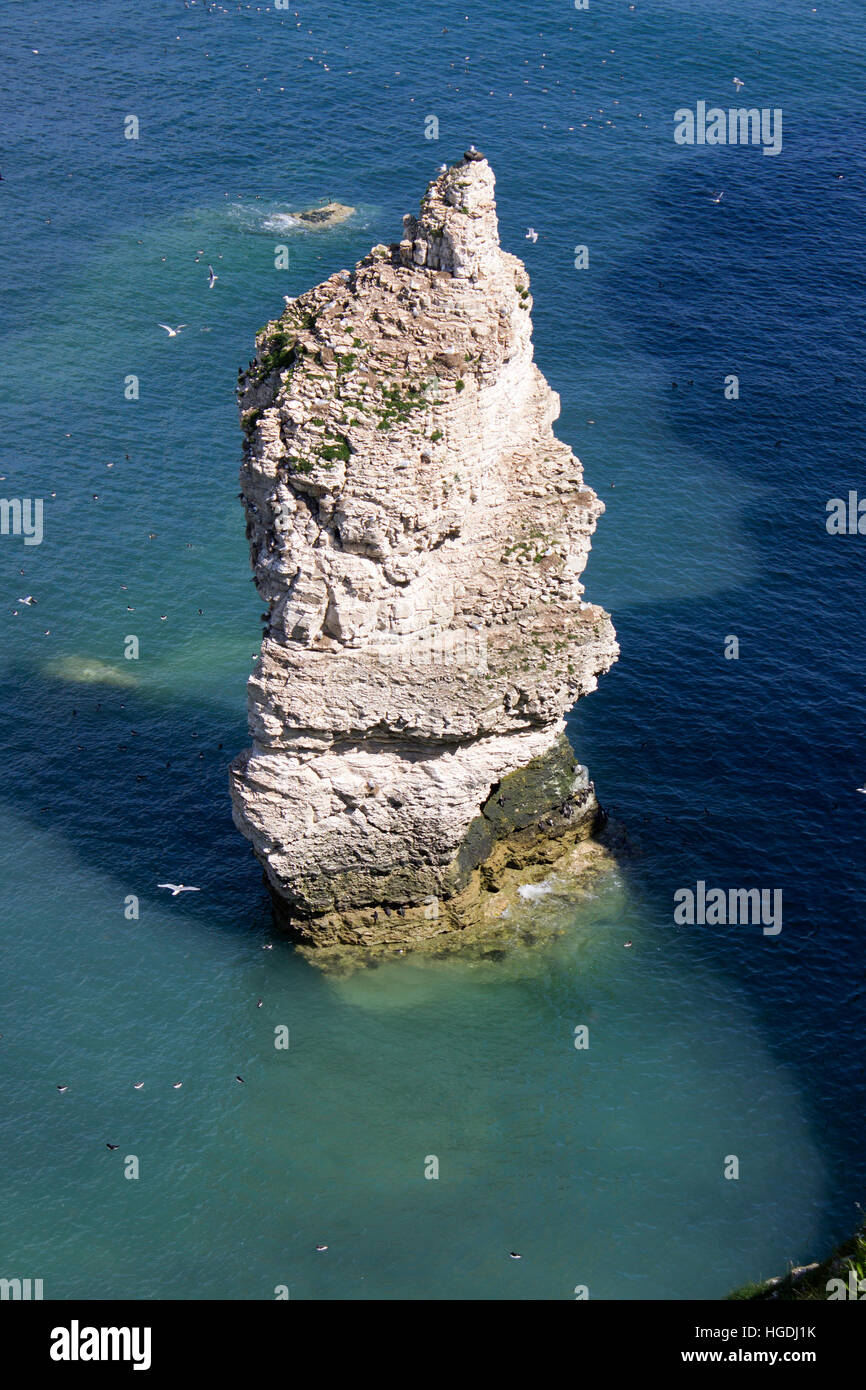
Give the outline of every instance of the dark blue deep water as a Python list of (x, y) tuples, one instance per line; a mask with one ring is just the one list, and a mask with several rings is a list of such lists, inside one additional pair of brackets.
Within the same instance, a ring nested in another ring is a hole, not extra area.
[[(286, 10), (258, 4), (5, 1), (0, 10), (1, 497), (45, 499), (42, 544), (0, 535), (2, 997), (0, 1001), (0, 1277), (43, 1277), (46, 1297), (270, 1299), (281, 1284), (297, 1299), (573, 1298), (717, 1298), (736, 1285), (822, 1254), (855, 1226), (866, 1189), (864, 1100), (866, 735), (863, 638), (866, 535), (828, 535), (826, 502), (865, 488), (863, 338), (866, 21), (861, 0), (599, 0), (522, 5), (306, 0)], [(245, 684), (260, 632), (237, 493), (236, 370), (252, 356), (254, 331), (294, 295), (397, 235), (436, 167), (473, 141), (497, 172), (502, 244), (525, 259), (533, 282), (536, 360), (563, 400), (559, 430), (606, 504), (586, 576), (588, 596), (610, 609), (623, 647), (619, 663), (572, 718), (572, 739), (633, 851), (550, 949), (500, 962), (404, 961), (340, 980), (323, 976), (273, 935), (259, 871), (230, 820), (225, 765), (245, 741)], [(701, 101), (782, 109), (783, 149), (678, 146), (672, 113)], [(673, 893), (697, 883), (782, 890), (784, 927), (673, 925)], [(283, 215), (329, 195), (357, 212), (330, 232), (293, 230)], [(203, 888), (173, 901), (155, 888), (164, 877)], [(290, 245), (290, 269), (274, 269), (274, 244)], [(579, 1023), (590, 1025), (589, 1051), (572, 1047)], [(589, 246), (589, 268), (575, 270), (574, 246)], [(140, 639), (139, 661), (123, 659), (128, 635)], [(290, 1028), (289, 1051), (272, 1046), (279, 1025)], [(123, 399), (128, 376), (139, 377), (140, 399)], [(170, 341), (158, 322), (190, 325)]]

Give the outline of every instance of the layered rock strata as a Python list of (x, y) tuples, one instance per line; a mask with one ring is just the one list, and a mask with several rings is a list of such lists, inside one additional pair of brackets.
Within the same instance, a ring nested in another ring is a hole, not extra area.
[(351, 272), (343, 270), (293, 302), (257, 335), (257, 358), (238, 381), (245, 443), (241, 482), (255, 581), (267, 608), (261, 654), (249, 683), (250, 747), (230, 769), (234, 817), (264, 868), (281, 919), (310, 942), (412, 941), (483, 917), (483, 894), (502, 888), (502, 874), (553, 863), (594, 829), (599, 814), (594, 791), (563, 735), (565, 713), (617, 659), (615, 635), (607, 613), (583, 600), (581, 578), (602, 503), (584, 483), (578, 459), (552, 433), (560, 402), (532, 361), (529, 277), (521, 262), (500, 248), (491, 168), (474, 149), (429, 185), (418, 217), (407, 216), (401, 243), (376, 247)]

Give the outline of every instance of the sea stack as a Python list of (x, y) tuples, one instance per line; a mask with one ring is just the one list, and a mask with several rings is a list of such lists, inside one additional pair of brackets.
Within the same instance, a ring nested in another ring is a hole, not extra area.
[(552, 432), (560, 402), (532, 360), (530, 279), (522, 262), (500, 248), (492, 169), (479, 151), (473, 150), (429, 184), (418, 217), (406, 216), (401, 242), (377, 246), (355, 266), (300, 296), (257, 335), (257, 357), (238, 384), (244, 448), (241, 482), (255, 582), (268, 610), (261, 654), (248, 684), (251, 745), (230, 768), (234, 819), (263, 866), (280, 921), (311, 945), (409, 943), (487, 921), (491, 897), (538, 865), (549, 873), (595, 831), (600, 816), (594, 790), (565, 737), (565, 715), (617, 658), (618, 648), (608, 614), (582, 599), (581, 577), (602, 503), (583, 480), (580, 462)]

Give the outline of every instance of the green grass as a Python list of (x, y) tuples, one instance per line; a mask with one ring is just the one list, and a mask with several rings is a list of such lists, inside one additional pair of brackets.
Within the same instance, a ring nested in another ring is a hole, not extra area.
[(413, 384), (404, 382), (402, 394), (399, 387), (383, 388), (382, 395), (385, 404), (380, 408), (380, 417), (376, 428), (382, 431), (389, 431), (394, 424), (405, 424), (410, 418), (413, 412), (427, 406), (423, 388)]
[[(853, 1271), (857, 1281), (866, 1280), (866, 1223), (850, 1239), (838, 1247), (823, 1261), (811, 1267), (806, 1267), (797, 1272), (791, 1268), (786, 1275), (744, 1285), (726, 1296), (732, 1301), (831, 1301), (831, 1293), (839, 1298), (839, 1286), (831, 1281), (840, 1281), (844, 1288), (844, 1299), (849, 1299), (849, 1274)], [(859, 1300), (866, 1300), (866, 1288), (857, 1295)]]
[(315, 451), (319, 459), (328, 463), (338, 459), (346, 462), (350, 456), (350, 450), (348, 441), (344, 436), (333, 433), (328, 436), (336, 441), (332, 444), (324, 444)]

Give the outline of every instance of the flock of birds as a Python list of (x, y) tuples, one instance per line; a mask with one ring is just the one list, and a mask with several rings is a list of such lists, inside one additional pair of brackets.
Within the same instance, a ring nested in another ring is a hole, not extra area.
[[(165, 323), (159, 322), (157, 325), (166, 331), (170, 338), (174, 338), (178, 336), (182, 330), (188, 326), (187, 324), (180, 324), (175, 327)], [(209, 289), (213, 289), (219, 277), (214, 271), (213, 266), (209, 264), (207, 281)]]
[[(529, 226), (525, 234), (525, 239), (534, 244), (539, 240), (539, 234), (534, 228)], [(713, 191), (710, 196), (711, 203), (716, 204), (720, 204), (723, 199), (724, 195), (723, 191)], [(745, 85), (744, 80), (735, 76), (732, 80), (737, 92)], [(447, 166), (442, 164), (439, 168), (439, 172), (446, 172)], [(639, 117), (643, 113), (638, 113)]]
[[(157, 888), (168, 889), (173, 898), (184, 892), (200, 892), (199, 888), (183, 884), (165, 882), (157, 884)], [(55, 1086), (59, 1094), (66, 1094), (70, 1089), (68, 1082)], [(145, 1086), (144, 1081), (133, 1082), (133, 1089), (140, 1092)], [(116, 1151), (120, 1146), (107, 1141), (106, 1149), (110, 1151)], [(183, 1081), (177, 1081), (172, 1084), (172, 1089), (179, 1090), (183, 1087)], [(245, 1084), (244, 1078), (237, 1073), (234, 1078), (237, 1084)], [(256, 1002), (256, 1008), (262, 1008), (264, 1000), (260, 997)], [(273, 949), (273, 943), (266, 943), (262, 949)], [(328, 1246), (320, 1246), (316, 1249), (326, 1250)]]
[[(183, 884), (165, 882), (156, 885), (160, 888), (169, 890), (173, 898), (184, 892), (200, 892), (199, 888)], [(56, 1086), (57, 1091), (61, 1094), (66, 1094), (70, 1089), (68, 1082)], [(325, 1243), (317, 1243), (315, 1249), (317, 1253), (325, 1253), (330, 1247)], [(108, 1151), (115, 1152), (121, 1147), (116, 1143), (106, 1142), (105, 1146)], [(509, 1251), (509, 1258), (516, 1260), (522, 1259), (522, 1255), (515, 1251)], [(133, 1089), (139, 1091), (143, 1089), (145, 1084), (142, 1080), (133, 1084)], [(244, 1078), (237, 1073), (234, 1078), (237, 1084), (245, 1084)], [(183, 1082), (179, 1081), (172, 1084), (172, 1089), (177, 1090), (182, 1088)], [(260, 998), (256, 1002), (256, 1008), (262, 1008), (264, 1000)], [(266, 943), (262, 949), (268, 950), (273, 949), (273, 943)]]

